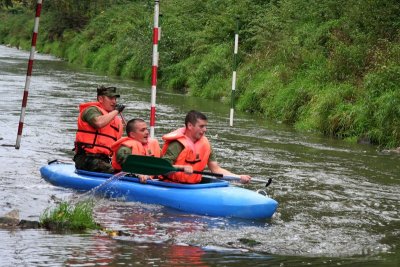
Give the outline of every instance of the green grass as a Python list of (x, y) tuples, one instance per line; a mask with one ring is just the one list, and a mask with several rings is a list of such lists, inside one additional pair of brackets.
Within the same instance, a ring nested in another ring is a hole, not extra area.
[(57, 206), (53, 209), (46, 209), (40, 217), (40, 224), (44, 227), (51, 230), (66, 231), (80, 231), (100, 229), (99, 225), (95, 221), (93, 217), (93, 209), (94, 205), (93, 201), (88, 200), (88, 201), (79, 202), (75, 204), (73, 204), (66, 202), (62, 202)]

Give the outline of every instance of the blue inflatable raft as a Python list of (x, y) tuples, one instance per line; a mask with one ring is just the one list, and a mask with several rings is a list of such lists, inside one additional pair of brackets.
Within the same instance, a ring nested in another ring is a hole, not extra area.
[(256, 192), (229, 184), (227, 181), (211, 178), (204, 178), (204, 182), (197, 184), (181, 184), (164, 182), (157, 180), (150, 180), (145, 184), (139, 182), (138, 178), (127, 176), (113, 177), (109, 174), (76, 170), (73, 164), (61, 163), (55, 162), (40, 168), (41, 175), (46, 181), (56, 186), (73, 189), (79, 191), (88, 191), (94, 188), (96, 193), (112, 198), (122, 198), (126, 201), (136, 201), (153, 204), (157, 204), (172, 208), (189, 213), (213, 216), (234, 217), (248, 219), (262, 219), (271, 218), (277, 208), (278, 204), (275, 200)]

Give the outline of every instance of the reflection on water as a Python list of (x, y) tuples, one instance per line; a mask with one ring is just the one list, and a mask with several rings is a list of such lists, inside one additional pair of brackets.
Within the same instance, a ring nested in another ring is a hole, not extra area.
[[(374, 147), (355, 145), (313, 134), (298, 133), (286, 126), (267, 122), (261, 118), (237, 112), (233, 128), (228, 127), (229, 107), (219, 103), (158, 91), (156, 137), (160, 140), (162, 134), (182, 126), (185, 113), (190, 109), (198, 109), (205, 112), (209, 119), (208, 135), (221, 165), (238, 173), (247, 173), (262, 179), (273, 178), (273, 182), (265, 191), (280, 204), (274, 219), (266, 221), (251, 221), (184, 214), (161, 206), (96, 199), (95, 217), (106, 227), (126, 234), (119, 236), (110, 236), (104, 233), (74, 234), (56, 234), (40, 230), (10, 231), (0, 230), (0, 266), (91, 266), (95, 265), (114, 266), (118, 265), (163, 266), (179, 265), (202, 266), (254, 266), (277, 265), (288, 266), (307, 265), (396, 266), (399, 261), (399, 242), (400, 238), (399, 211), (400, 174), (399, 155), (378, 153)], [(19, 150), (1, 145), (0, 216), (13, 209), (19, 210), (22, 219), (37, 220), (42, 212), (54, 203), (55, 197), (68, 200), (83, 196), (70, 190), (55, 187), (40, 179), (39, 168), (50, 160), (71, 161), (79, 103), (95, 99), (94, 89), (97, 84), (112, 84), (122, 89), (121, 102), (128, 105), (124, 112), (127, 119), (135, 117), (149, 118), (150, 87), (139, 83), (100, 76), (72, 66), (48, 56), (36, 55), (21, 146)], [(0, 94), (3, 98), (0, 107), (0, 142), (2, 144), (15, 144), (27, 63), (29, 53), (0, 46)], [(251, 189), (263, 189), (263, 183), (245, 186)]]

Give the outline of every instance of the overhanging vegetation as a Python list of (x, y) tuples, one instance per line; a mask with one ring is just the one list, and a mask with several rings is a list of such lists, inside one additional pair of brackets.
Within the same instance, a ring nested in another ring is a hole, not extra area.
[[(193, 95), (225, 101), (229, 100), (233, 54), (233, 40), (236, 17), (240, 22), (240, 36), (237, 93), (237, 108), (243, 111), (262, 113), (266, 118), (291, 124), (300, 130), (321, 132), (327, 135), (354, 141), (362, 139), (383, 147), (396, 147), (400, 145), (400, 20), (400, 3), (396, 0), (326, 0), (322, 1), (298, 0), (274, 0), (268, 1), (246, 0), (210, 0), (206, 1), (160, 0), (162, 38), (160, 42), (159, 86), (165, 90), (176, 90)], [(153, 1), (103, 0), (91, 1), (62, 0), (44, 2), (37, 50), (53, 54), (71, 62), (105, 73), (131, 79), (150, 80), (151, 65)], [(13, 6), (6, 6), (2, 0), (0, 42), (29, 50), (33, 19), (33, 1), (13, 1)]]

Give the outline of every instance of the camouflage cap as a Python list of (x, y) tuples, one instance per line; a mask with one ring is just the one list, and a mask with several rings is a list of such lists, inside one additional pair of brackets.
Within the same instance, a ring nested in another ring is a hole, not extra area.
[(102, 95), (110, 97), (120, 97), (120, 96), (117, 92), (117, 88), (115, 87), (106, 87), (102, 85), (97, 87), (97, 96), (102, 96)]

